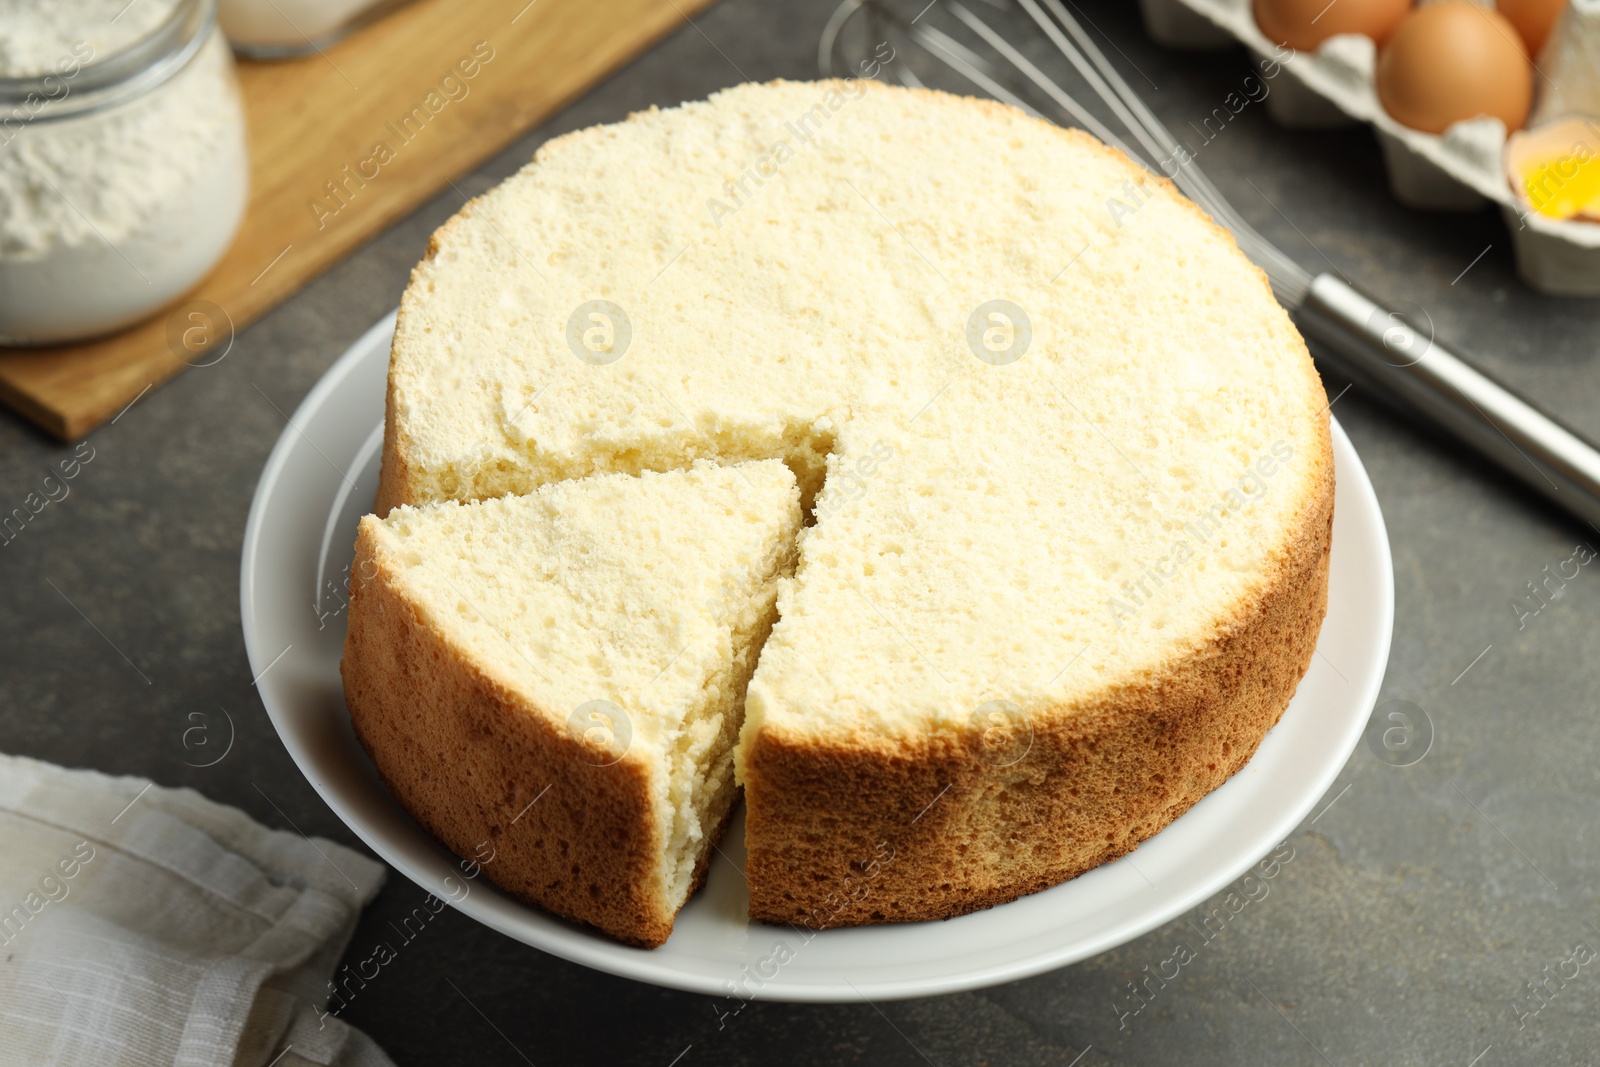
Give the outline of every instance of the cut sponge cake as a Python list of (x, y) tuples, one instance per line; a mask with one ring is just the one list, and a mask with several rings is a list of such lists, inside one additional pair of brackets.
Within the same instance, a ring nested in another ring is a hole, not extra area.
[(1325, 394), (1298, 333), (1233, 240), (1167, 184), (1100, 143), (997, 104), (864, 82), (752, 85), (548, 142), (531, 165), (467, 207), (436, 234), (403, 299), (391, 360), (380, 507), (520, 493), (590, 475), (778, 458), (794, 471), (813, 515), (750, 687), (736, 767), (746, 795), (751, 911), (758, 918), (823, 925), (956, 915), (1053, 884), (1135, 847), (1240, 768), (1284, 710), (1311, 658), (1325, 603), (1334, 485)]
[(791, 568), (800, 515), (796, 481), (783, 463), (769, 461), (640, 476), (607, 475), (555, 484), (523, 497), (395, 509), (382, 521), (370, 515), (360, 524), (343, 675), (355, 729), (393, 792), (439, 838), (461, 855), (493, 855), (487, 876), (513, 893), (634, 944), (653, 946), (667, 939), (677, 911), (698, 882), (738, 795), (731, 764), (746, 684), (773, 620), (777, 578)]

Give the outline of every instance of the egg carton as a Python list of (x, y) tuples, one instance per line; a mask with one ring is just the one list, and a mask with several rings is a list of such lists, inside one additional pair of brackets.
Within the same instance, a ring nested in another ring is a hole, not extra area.
[(1244, 45), (1253, 55), (1268, 91), (1262, 100), (1269, 116), (1283, 126), (1298, 129), (1329, 129), (1365, 122), (1374, 128), (1383, 153), (1391, 191), (1400, 202), (1418, 209), (1438, 211), (1475, 211), (1492, 202), (1499, 206), (1512, 240), (1518, 274), (1531, 288), (1550, 295), (1600, 296), (1600, 223), (1558, 220), (1534, 212), (1511, 188), (1504, 160), (1507, 131), (1499, 119), (1484, 117), (1456, 123), (1440, 136), (1399, 125), (1381, 106), (1375, 90), (1376, 45), (1369, 37), (1351, 34), (1334, 36), (1313, 52), (1299, 52), (1269, 41), (1259, 30), (1248, 0), (1139, 0), (1146, 31), (1159, 44), (1177, 49), (1198, 50)]

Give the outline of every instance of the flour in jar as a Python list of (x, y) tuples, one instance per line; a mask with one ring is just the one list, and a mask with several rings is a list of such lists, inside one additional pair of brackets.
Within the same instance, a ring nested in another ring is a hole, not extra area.
[[(243, 213), (248, 182), (242, 111), (230, 54), (210, 15), (210, 0), (0, 0), (0, 77), (51, 77), (32, 98), (0, 101), (0, 338), (11, 343), (42, 343), (96, 335), (136, 320), (182, 293), (202, 277), (226, 249)], [(78, 112), (96, 65), (145, 40), (174, 19), (188, 27), (123, 84), (93, 90), (105, 105)]]
[(15, 77), (51, 73), (60, 57), (73, 55), (80, 44), (88, 47), (91, 56), (108, 56), (147, 36), (172, 14), (177, 4), (171, 0), (85, 0), (0, 0), (0, 76)]

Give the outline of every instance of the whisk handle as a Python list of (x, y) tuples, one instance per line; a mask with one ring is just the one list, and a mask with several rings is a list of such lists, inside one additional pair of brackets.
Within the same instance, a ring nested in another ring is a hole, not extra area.
[(1374, 392), (1377, 397), (1427, 420), (1586, 523), (1600, 528), (1600, 449), (1552, 417), (1472, 366), (1431, 336), (1431, 328), (1422, 328), (1332, 274), (1322, 273), (1311, 280), (1309, 291), (1293, 315), (1315, 354), (1332, 369)]

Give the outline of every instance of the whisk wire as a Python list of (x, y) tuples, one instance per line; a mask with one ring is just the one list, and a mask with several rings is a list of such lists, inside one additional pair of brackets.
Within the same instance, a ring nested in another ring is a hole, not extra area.
[(1050, 79), (1001, 35), (955, 0), (950, 0), (949, 7), (952, 13), (989, 44), (1084, 128), (1105, 142), (1117, 147), (1132, 158), (1139, 158), (1120, 138)]

